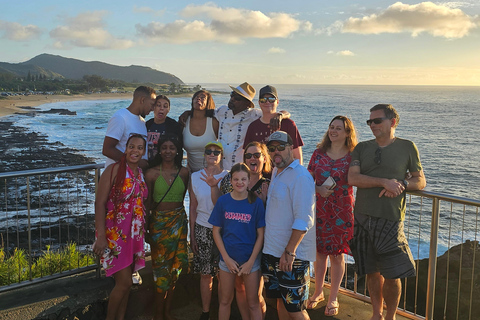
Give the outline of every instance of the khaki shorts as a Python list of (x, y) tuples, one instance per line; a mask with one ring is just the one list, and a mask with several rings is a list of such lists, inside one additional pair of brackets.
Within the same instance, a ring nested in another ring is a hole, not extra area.
[(355, 268), (358, 275), (364, 275), (379, 272), (385, 279), (397, 279), (415, 276), (415, 264), (404, 233), (404, 226), (402, 221), (393, 221), (385, 219), (373, 217), (357, 213), (355, 213), (354, 230), (354, 237), (349, 243), (355, 262)]

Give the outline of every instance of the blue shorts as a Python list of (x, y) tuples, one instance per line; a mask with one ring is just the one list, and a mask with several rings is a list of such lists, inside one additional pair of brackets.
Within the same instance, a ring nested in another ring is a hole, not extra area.
[[(259, 270), (261, 267), (261, 259), (262, 255), (260, 252), (253, 265), (250, 273), (252, 273)], [(222, 258), (219, 262), (219, 269), (226, 272), (230, 273), (230, 271), (225, 263)]]
[(284, 272), (279, 269), (279, 258), (267, 254), (263, 254), (262, 261), (262, 269), (266, 295), (269, 298), (282, 299), (286, 309), (289, 312), (300, 312), (306, 309), (309, 292), (310, 282), (310, 262), (305, 260), (295, 259), (293, 265), (291, 272)]

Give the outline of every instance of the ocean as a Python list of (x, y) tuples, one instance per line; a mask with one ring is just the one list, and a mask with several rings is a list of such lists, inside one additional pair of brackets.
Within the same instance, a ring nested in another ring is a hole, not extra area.
[[(396, 132), (396, 136), (414, 141), (418, 147), (427, 182), (426, 190), (480, 200), (480, 172), (478, 166), (480, 127), (478, 123), (480, 119), (480, 112), (477, 105), (480, 100), (480, 87), (395, 86), (321, 85), (276, 85), (279, 95), (279, 110), (286, 110), (290, 112), (292, 120), (296, 122), (305, 144), (303, 148), (304, 165), (307, 165), (316, 145), (323, 136), (331, 119), (337, 115), (345, 115), (352, 119), (357, 130), (359, 141), (372, 139), (373, 136), (365, 121), (369, 118), (369, 109), (377, 103), (391, 103), (400, 114), (400, 122)], [(103, 100), (101, 101), (82, 101), (60, 102), (42, 105), (40, 109), (63, 108), (78, 112), (76, 116), (70, 116), (51, 114), (38, 114), (34, 117), (15, 115), (6, 118), (33, 131), (46, 134), (51, 142), (59, 141), (69, 147), (78, 149), (82, 153), (100, 162), (105, 161), (101, 151), (108, 120), (116, 110), (127, 107), (131, 100)], [(190, 109), (191, 97), (172, 97), (169, 116), (175, 119), (184, 111)], [(220, 106), (228, 102), (230, 90), (227, 84), (205, 84), (206, 90), (225, 92), (214, 96), (215, 105)], [(258, 90), (264, 85), (253, 85)], [(150, 114), (147, 119), (154, 115)]]

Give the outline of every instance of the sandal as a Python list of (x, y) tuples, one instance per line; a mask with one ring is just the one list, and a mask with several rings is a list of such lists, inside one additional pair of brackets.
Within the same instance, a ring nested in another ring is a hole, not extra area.
[(328, 304), (325, 308), (325, 316), (334, 316), (338, 315), (339, 311), (339, 303), (337, 302), (331, 307), (328, 306)]
[(326, 297), (322, 296), (318, 298), (314, 300), (313, 300), (310, 298), (308, 299), (307, 304), (307, 309), (314, 309), (318, 304), (319, 303), (325, 300), (325, 298)]

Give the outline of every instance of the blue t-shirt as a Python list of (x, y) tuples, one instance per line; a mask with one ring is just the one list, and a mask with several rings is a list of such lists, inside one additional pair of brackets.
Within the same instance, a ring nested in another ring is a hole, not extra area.
[(247, 199), (241, 200), (234, 200), (229, 193), (222, 196), (218, 199), (209, 219), (209, 223), (215, 226), (222, 228), (222, 239), (228, 255), (240, 265), (248, 261), (252, 253), (257, 237), (256, 232), (258, 228), (265, 227), (265, 211), (263, 201), (258, 197), (254, 203), (250, 204)]

